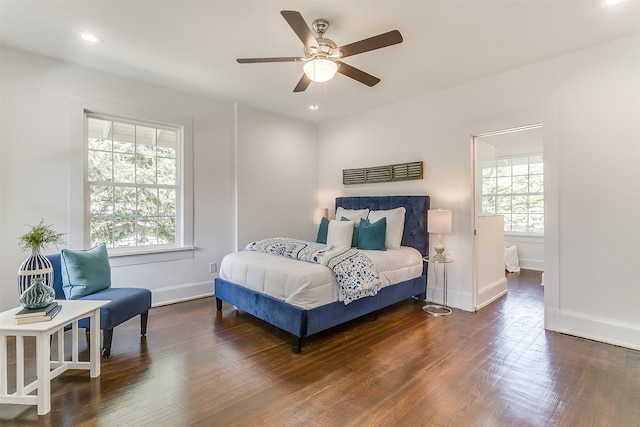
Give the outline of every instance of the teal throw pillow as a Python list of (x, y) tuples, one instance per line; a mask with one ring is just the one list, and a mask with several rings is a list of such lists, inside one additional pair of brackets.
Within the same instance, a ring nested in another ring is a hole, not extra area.
[(319, 226), (316, 239), (316, 243), (321, 243), (326, 244), (327, 242), (328, 229), (329, 225), (329, 220), (325, 217), (323, 217)]
[(386, 223), (386, 217), (384, 217), (373, 223), (371, 223), (365, 219), (360, 219), (357, 249), (368, 250), (380, 250), (385, 251)]
[[(358, 243), (359, 223), (360, 222), (355, 222), (353, 230), (352, 241), (351, 247), (357, 247)], [(341, 221), (350, 221), (350, 219), (343, 216), (342, 218), (341, 216)]]
[(111, 270), (107, 251), (105, 243), (88, 250), (77, 250), (61, 249), (61, 272), (63, 283), (63, 290), (67, 299), (72, 300), (85, 296), (110, 287), (111, 285)]

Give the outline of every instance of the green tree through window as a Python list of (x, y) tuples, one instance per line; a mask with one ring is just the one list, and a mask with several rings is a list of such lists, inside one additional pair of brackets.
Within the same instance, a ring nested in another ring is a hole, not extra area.
[(487, 161), (482, 164), (482, 197), (481, 201), (483, 214), (504, 214), (505, 231), (532, 233), (544, 233), (544, 191), (543, 158), (542, 154), (524, 156), (499, 158), (495, 161)]
[(179, 194), (178, 165), (181, 137), (181, 130), (174, 127), (130, 121), (89, 114), (87, 118), (87, 173), (88, 178), (90, 243), (94, 246), (103, 242), (112, 248), (175, 244), (178, 237), (176, 228)]

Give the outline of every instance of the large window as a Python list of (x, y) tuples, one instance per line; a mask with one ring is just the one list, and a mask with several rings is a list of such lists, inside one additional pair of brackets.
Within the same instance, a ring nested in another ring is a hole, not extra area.
[(86, 122), (87, 148), (86, 152), (89, 238), (91, 247), (104, 242), (110, 248), (133, 248), (174, 245), (181, 243), (181, 204), (180, 159), (183, 136), (181, 127), (141, 122), (87, 113)]
[(544, 233), (544, 216), (543, 157), (541, 153), (532, 155), (500, 158), (482, 163), (482, 182), (481, 211), (485, 214), (504, 214), (505, 232)]

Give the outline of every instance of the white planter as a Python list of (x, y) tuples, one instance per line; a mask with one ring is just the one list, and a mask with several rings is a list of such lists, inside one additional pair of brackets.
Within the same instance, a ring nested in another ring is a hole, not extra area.
[(19, 293), (21, 296), (23, 292), (31, 286), (34, 277), (40, 277), (44, 278), (44, 284), (47, 286), (53, 287), (53, 270), (51, 262), (44, 256), (40, 252), (40, 248), (32, 248), (32, 254), (20, 265), (18, 272), (18, 277)]

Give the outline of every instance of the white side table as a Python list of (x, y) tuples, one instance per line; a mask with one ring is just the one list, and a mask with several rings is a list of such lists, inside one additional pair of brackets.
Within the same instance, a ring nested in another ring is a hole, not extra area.
[[(90, 378), (97, 378), (100, 374), (100, 308), (111, 301), (85, 300), (58, 300), (62, 308), (59, 314), (49, 321), (17, 325), (14, 316), (22, 307), (16, 308), (0, 313), (0, 403), (32, 405), (37, 405), (38, 415), (44, 415), (51, 411), (50, 381), (68, 369), (80, 369), (89, 370)], [(25, 385), (24, 340), (27, 336), (36, 337), (36, 379)], [(89, 361), (79, 361), (78, 330), (78, 320), (89, 316), (91, 329), (89, 351)], [(7, 353), (7, 340), (9, 336), (16, 336), (16, 392), (8, 393), (7, 368), (9, 364)], [(64, 327), (72, 323), (72, 353), (70, 359), (64, 358)], [(58, 355), (55, 360), (51, 360), (50, 345), (51, 336), (56, 333), (58, 338)]]
[(438, 304), (433, 301), (429, 304), (422, 307), (422, 310), (434, 316), (442, 316), (451, 314), (452, 310), (447, 305), (447, 267), (453, 260), (447, 257), (441, 260), (437, 260), (427, 256), (422, 259), (428, 263), (434, 264), (434, 289), (437, 287), (438, 279), (437, 267), (440, 263), (443, 267), (443, 304)]

